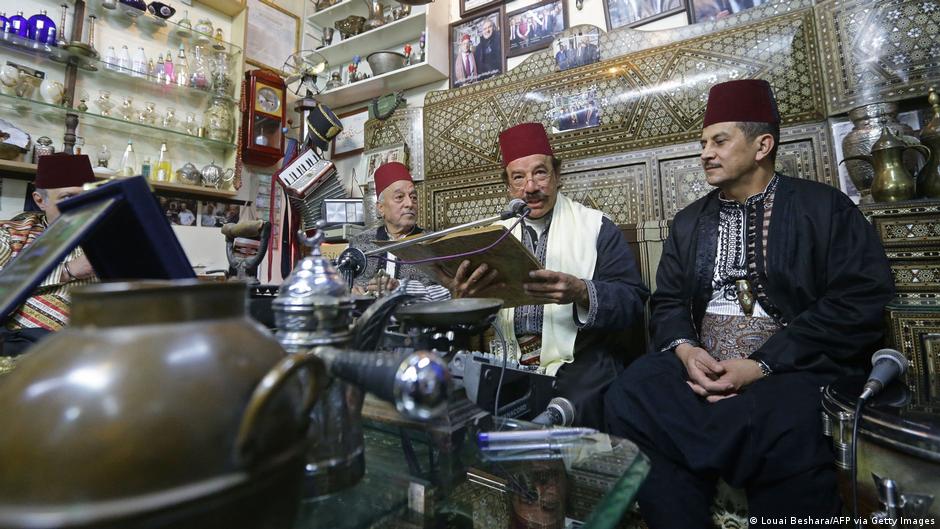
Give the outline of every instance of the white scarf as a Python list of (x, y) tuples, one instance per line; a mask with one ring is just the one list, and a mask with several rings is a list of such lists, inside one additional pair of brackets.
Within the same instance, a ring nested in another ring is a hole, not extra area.
[[(596, 242), (601, 228), (603, 216), (601, 212), (582, 205), (558, 193), (549, 230), (545, 266), (547, 270), (567, 273), (582, 279), (593, 278), (597, 257)], [(540, 370), (553, 377), (562, 365), (574, 361), (574, 347), (578, 329), (573, 317), (574, 309), (570, 303), (565, 305), (553, 304), (545, 305), (541, 341)], [(506, 339), (509, 353), (517, 359), (519, 349), (514, 330), (514, 309), (504, 309), (499, 312), (497, 322)], [(512, 232), (517, 239), (522, 240), (522, 227), (520, 222)], [(517, 219), (510, 219), (499, 223), (509, 228)]]

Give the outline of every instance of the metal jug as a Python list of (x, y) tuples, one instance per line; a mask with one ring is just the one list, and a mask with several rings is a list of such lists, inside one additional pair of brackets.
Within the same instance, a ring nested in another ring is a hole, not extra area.
[(930, 122), (924, 127), (921, 133), (921, 142), (930, 149), (930, 156), (925, 166), (917, 174), (917, 197), (940, 198), (940, 96), (931, 87), (928, 97), (928, 101), (932, 107), (934, 115)]
[(915, 195), (916, 187), (914, 179), (903, 163), (902, 155), (907, 149), (914, 149), (920, 151), (925, 157), (930, 158), (930, 149), (921, 145), (910, 145), (892, 132), (888, 126), (883, 124), (880, 139), (872, 147), (872, 155), (859, 155), (846, 157), (840, 163), (850, 160), (858, 160), (867, 162), (872, 165), (875, 174), (871, 189), (873, 199), (877, 202), (894, 202), (913, 199)]
[(365, 25), (365, 30), (367, 31), (381, 26), (385, 24), (384, 10), (384, 5), (379, 2), (379, 0), (364, 0), (368, 8), (368, 16)]
[[(329, 346), (344, 348), (352, 338), (351, 324), (354, 302), (347, 289), (346, 284), (328, 259), (321, 255), (320, 248), (324, 236), (320, 220), (316, 236), (303, 241), (312, 248), (311, 255), (301, 260), (281, 286), (273, 304), (278, 340), (288, 353), (302, 354), (314, 347)], [(363, 433), (361, 423), (361, 412), (364, 395), (359, 387), (339, 379), (330, 379), (310, 417), (305, 483), (305, 497), (318, 497), (328, 495), (355, 485), (363, 477), (365, 468)]]

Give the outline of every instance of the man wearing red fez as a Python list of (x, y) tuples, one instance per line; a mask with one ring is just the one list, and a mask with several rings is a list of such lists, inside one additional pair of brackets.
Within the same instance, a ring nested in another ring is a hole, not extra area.
[(460, 86), (468, 81), (475, 81), (478, 75), (477, 64), (472, 45), (472, 41), (470, 35), (464, 34), (461, 38), (457, 55), (454, 66), (455, 78), (454, 87)]
[(842, 514), (832, 453), (821, 429), (820, 388), (840, 376), (863, 373), (866, 358), (881, 341), (883, 309), (894, 293), (892, 275), (876, 233), (849, 198), (835, 188), (813, 181), (791, 178), (775, 172), (780, 119), (771, 87), (765, 80), (746, 80), (725, 82), (710, 88), (701, 137), (701, 158), (706, 180), (716, 189), (676, 214), (657, 272), (650, 327), (653, 351), (630, 365), (608, 392), (606, 409), (610, 432), (633, 439), (652, 460), (652, 470), (638, 496), (642, 513), (650, 528), (710, 527), (710, 509), (717, 479), (746, 490), (750, 516), (764, 519), (797, 516), (823, 517)]
[[(648, 295), (630, 249), (617, 226), (600, 212), (573, 201), (559, 192), (561, 161), (554, 156), (544, 126), (539, 123), (524, 123), (503, 131), (499, 138), (505, 181), (510, 197), (524, 199), (532, 213), (512, 231), (546, 268), (533, 273), (525, 288), (535, 304), (500, 311), (497, 323), (502, 329), (511, 355), (524, 364), (537, 365), (540, 371), (557, 377), (556, 395), (567, 398), (575, 404), (577, 424), (603, 428), (603, 392), (620, 372), (623, 347), (622, 332), (643, 321), (645, 301)], [(456, 297), (474, 296), (499, 278), (483, 264), (471, 273), (466, 260), (458, 269), (453, 290)], [(511, 219), (503, 223), (509, 229), (516, 221)]]
[[(84, 155), (55, 154), (39, 157), (32, 199), (40, 210), (23, 212), (11, 220), (0, 222), (0, 270), (4, 267), (39, 236), (59, 215), (57, 202), (81, 193), (83, 184), (95, 181), (88, 157)], [(19, 353), (48, 332), (58, 330), (67, 323), (69, 314), (69, 289), (77, 284), (94, 278), (94, 271), (80, 248), (76, 248), (40, 285), (30, 298), (8, 318), (2, 331), (4, 340), (3, 356), (11, 356)]]
[[(378, 247), (375, 241), (388, 241), (419, 234), (423, 231), (417, 224), (418, 197), (412, 177), (406, 166), (398, 162), (389, 162), (380, 166), (374, 173), (378, 212), (383, 223), (374, 230), (367, 230), (350, 239), (350, 246), (366, 251), (372, 250)], [(368, 259), (367, 267), (357, 279), (353, 289), (355, 294), (383, 295), (396, 288), (403, 282), (406, 291), (421, 301), (438, 301), (451, 298), (450, 291), (413, 265), (399, 265), (391, 253), (387, 259)]]

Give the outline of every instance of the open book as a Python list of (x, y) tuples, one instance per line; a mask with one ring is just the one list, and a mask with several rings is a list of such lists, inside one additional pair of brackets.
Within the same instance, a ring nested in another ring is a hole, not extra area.
[[(494, 285), (477, 294), (477, 297), (499, 298), (504, 301), (504, 309), (533, 303), (523, 290), (523, 283), (531, 281), (528, 273), (542, 268), (535, 256), (517, 239), (512, 234), (508, 234), (500, 243), (483, 253), (465, 257), (419, 264), (415, 265), (431, 276), (451, 281), (463, 260), (470, 260), (470, 273), (483, 263), (500, 271)], [(481, 249), (492, 244), (508, 231), (503, 225), (492, 225), (480, 228), (472, 228), (447, 235), (438, 239), (395, 250), (394, 254), (398, 259), (409, 261), (459, 254)]]

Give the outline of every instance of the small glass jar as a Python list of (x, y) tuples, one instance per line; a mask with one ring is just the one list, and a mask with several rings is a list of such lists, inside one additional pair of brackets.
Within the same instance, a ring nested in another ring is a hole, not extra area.
[(218, 97), (214, 97), (205, 113), (204, 120), (204, 125), (207, 137), (213, 140), (231, 142), (234, 128), (234, 118), (229, 105), (224, 98)]
[(144, 108), (140, 112), (138, 116), (138, 120), (143, 124), (152, 125), (156, 122), (157, 115), (154, 102), (146, 102)]
[(175, 115), (175, 108), (171, 107), (168, 107), (164, 116), (161, 123), (162, 127), (166, 129), (174, 129), (177, 124), (177, 119)]

